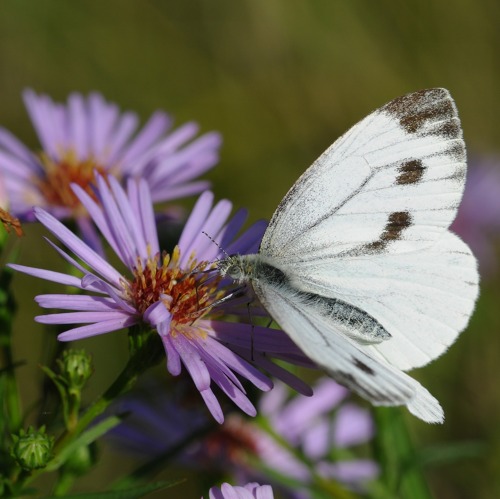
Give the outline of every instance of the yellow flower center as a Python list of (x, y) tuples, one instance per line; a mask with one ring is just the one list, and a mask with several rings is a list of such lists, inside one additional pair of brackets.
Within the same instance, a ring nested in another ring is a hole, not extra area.
[(80, 202), (70, 187), (73, 182), (81, 187), (91, 196), (95, 199), (94, 193), (91, 187), (95, 182), (95, 172), (102, 174), (106, 172), (105, 168), (97, 163), (92, 157), (82, 160), (78, 160), (75, 151), (68, 150), (62, 156), (60, 160), (56, 162), (43, 153), (40, 156), (41, 162), (45, 170), (45, 177), (35, 179), (40, 191), (49, 205), (66, 207), (72, 210), (76, 214), (82, 209)]
[(223, 292), (216, 289), (221, 277), (212, 278), (207, 284), (203, 282), (205, 274), (194, 272), (195, 268), (203, 268), (207, 265), (203, 262), (200, 266), (192, 255), (185, 269), (179, 267), (180, 251), (176, 245), (171, 256), (165, 252), (162, 256), (161, 261), (157, 258), (149, 258), (145, 266), (138, 264), (134, 271), (134, 280), (129, 283), (128, 290), (129, 299), (133, 302), (138, 312), (142, 314), (153, 304), (161, 300), (162, 294), (168, 297), (162, 301), (172, 315), (171, 330), (173, 334), (178, 332), (188, 335), (192, 334), (193, 328), (190, 327), (196, 320), (208, 313), (212, 304), (223, 296)]

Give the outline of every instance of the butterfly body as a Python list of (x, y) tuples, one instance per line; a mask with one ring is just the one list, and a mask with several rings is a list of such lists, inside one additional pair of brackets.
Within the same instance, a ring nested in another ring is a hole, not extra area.
[(241, 282), (250, 281), (258, 298), (274, 319), (308, 356), (340, 382), (377, 405), (407, 405), (411, 412), (427, 422), (442, 422), (443, 412), (436, 399), (404, 371), (427, 363), (442, 354), (466, 326), (478, 294), (478, 276), (476, 262), (468, 247), (448, 229), (456, 214), (465, 183), (465, 147), (455, 105), (446, 89), (429, 89), (398, 98), (372, 113), (336, 141), (297, 181), (278, 206), (264, 235), (258, 255), (232, 256), (218, 264), (220, 273)]

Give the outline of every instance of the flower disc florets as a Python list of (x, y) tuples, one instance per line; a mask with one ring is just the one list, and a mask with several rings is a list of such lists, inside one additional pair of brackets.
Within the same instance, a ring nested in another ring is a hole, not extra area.
[(48, 204), (52, 206), (63, 206), (73, 211), (77, 216), (83, 209), (79, 200), (71, 187), (71, 184), (77, 184), (86, 192), (95, 199), (95, 196), (92, 187), (95, 183), (96, 173), (105, 174), (105, 168), (98, 163), (93, 157), (79, 159), (76, 153), (71, 149), (63, 152), (58, 160), (53, 159), (44, 153), (40, 154), (41, 163), (45, 171), (45, 176), (38, 176), (33, 179), (34, 183), (39, 189)]
[(218, 289), (219, 277), (211, 279), (209, 283), (203, 283), (200, 277), (200, 273), (196, 272), (196, 268), (204, 267), (204, 263), (198, 264), (194, 258), (190, 258), (187, 270), (179, 267), (180, 251), (177, 245), (171, 255), (164, 253), (161, 258), (150, 258), (144, 267), (139, 260), (137, 267), (134, 270), (134, 279), (130, 284), (129, 293), (136, 310), (143, 315), (149, 307), (161, 300), (172, 316), (171, 323), (172, 333), (180, 332), (189, 333), (188, 329), (181, 327), (185, 325), (191, 325), (199, 318), (205, 315), (212, 304), (223, 296), (223, 292)]

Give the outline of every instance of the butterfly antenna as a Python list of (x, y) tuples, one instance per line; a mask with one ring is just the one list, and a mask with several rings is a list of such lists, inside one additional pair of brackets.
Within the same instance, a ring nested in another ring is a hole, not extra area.
[(209, 234), (204, 231), (201, 232), (212, 241), (220, 250), (225, 256), (229, 258), (230, 256), (220, 245), (219, 243), (212, 238)]

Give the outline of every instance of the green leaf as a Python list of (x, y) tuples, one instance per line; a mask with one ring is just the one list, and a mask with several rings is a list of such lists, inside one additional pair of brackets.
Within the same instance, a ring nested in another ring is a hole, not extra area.
[(87, 446), (116, 426), (121, 423), (124, 416), (111, 416), (98, 423), (82, 434), (61, 450), (47, 466), (44, 470), (49, 471), (53, 471), (59, 468), (69, 457), (74, 452), (81, 446)]
[(376, 407), (374, 413), (377, 429), (377, 433), (374, 441), (376, 449), (376, 456), (381, 468), (381, 475), (380, 479), (391, 494), (396, 497), (403, 497), (407, 499), (431, 499), (432, 495), (423, 474), (419, 461), (419, 454), (414, 447), (412, 439), (407, 429), (403, 413), (400, 408), (386, 407)]
[(143, 497), (147, 494), (156, 491), (172, 487), (181, 483), (185, 480), (183, 479), (175, 481), (161, 481), (125, 489), (121, 490), (117, 490), (100, 492), (75, 494), (60, 496), (53, 496), (49, 499), (122, 499), (130, 499)]
[(473, 459), (484, 456), (488, 450), (488, 446), (486, 442), (476, 441), (466, 441), (462, 442), (450, 443), (429, 447), (423, 450), (419, 453), (418, 460), (420, 466), (425, 467), (437, 466), (454, 462), (466, 459)]

